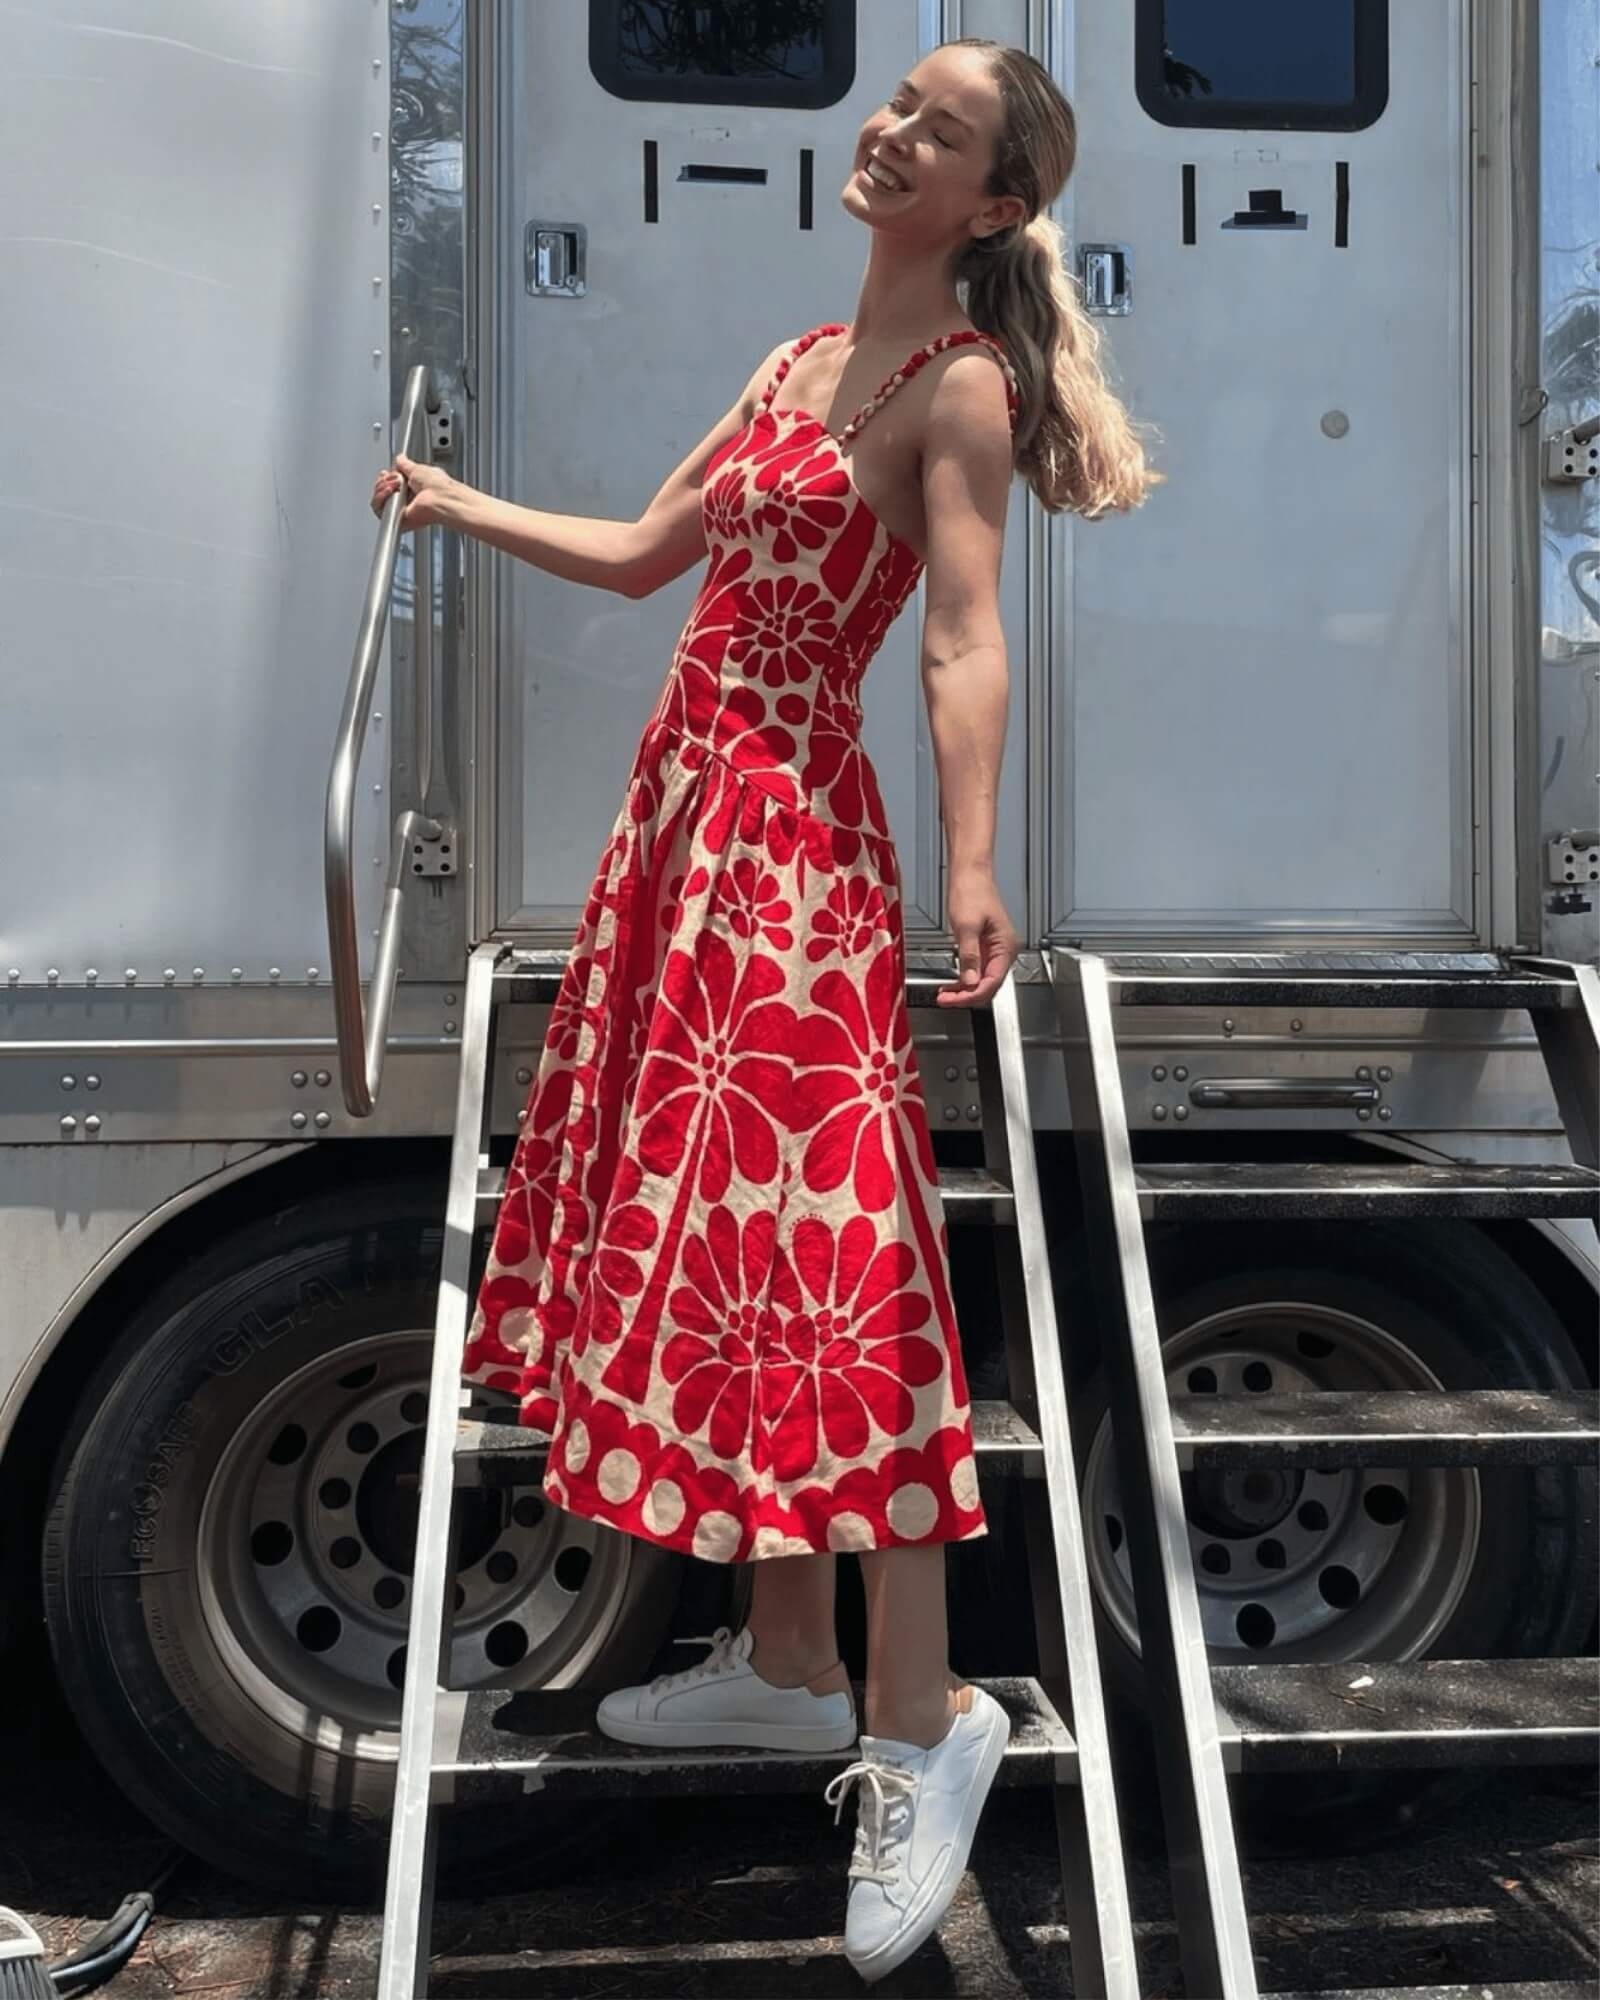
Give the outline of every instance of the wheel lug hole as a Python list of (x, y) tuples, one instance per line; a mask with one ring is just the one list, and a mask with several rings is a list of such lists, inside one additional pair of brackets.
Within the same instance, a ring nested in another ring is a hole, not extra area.
[(508, 1584), (516, 1577), (518, 1566), (516, 1556), (507, 1550), (497, 1550), (490, 1554), (485, 1563), (485, 1571), (491, 1582), (500, 1585)]
[(272, 1464), (281, 1466), (296, 1463), (306, 1449), (307, 1435), (303, 1428), (295, 1424), (288, 1424), (283, 1427), (274, 1438), (267, 1455)]
[(325, 1480), (319, 1489), (319, 1500), (323, 1507), (332, 1510), (341, 1509), (349, 1504), (352, 1493), (350, 1483), (342, 1478), (334, 1477)]
[(379, 1432), (370, 1422), (358, 1421), (350, 1427), (346, 1435), (346, 1442), (352, 1451), (363, 1456), (370, 1454), (379, 1444)]
[(1408, 1511), (1407, 1496), (1398, 1488), (1387, 1482), (1370, 1486), (1363, 1494), (1363, 1506), (1369, 1517), (1376, 1523), (1383, 1526), (1395, 1526), (1404, 1519)]
[(1260, 1568), (1271, 1570), (1281, 1570), (1286, 1567), (1287, 1559), (1286, 1552), (1282, 1543), (1274, 1538), (1267, 1538), (1257, 1544), (1255, 1554)]
[(263, 1567), (274, 1567), (286, 1560), (294, 1548), (294, 1536), (287, 1524), (280, 1521), (269, 1521), (258, 1526), (251, 1536), (251, 1554), (257, 1565)]
[(401, 1579), (391, 1574), (379, 1578), (372, 1588), (373, 1602), (382, 1610), (392, 1611), (402, 1603), (405, 1595), (405, 1586)]
[(1209, 1394), (1216, 1393), (1218, 1386), (1218, 1379), (1214, 1370), (1207, 1366), (1197, 1366), (1188, 1371), (1186, 1382), (1189, 1392), (1196, 1394)]
[(1329, 1524), (1329, 1517), (1327, 1511), (1320, 1501), (1309, 1500), (1302, 1503), (1297, 1510), (1296, 1518), (1300, 1526), (1308, 1532), (1317, 1532), (1325, 1530)]
[(1218, 1543), (1208, 1543), (1201, 1548), (1199, 1560), (1201, 1568), (1211, 1575), (1229, 1575), (1232, 1566), (1231, 1555), (1226, 1546)]
[(329, 1552), (330, 1560), (337, 1569), (345, 1570), (353, 1567), (361, 1560), (362, 1546), (358, 1540), (349, 1536), (341, 1536), (332, 1543)]
[(418, 1390), (406, 1395), (400, 1405), (400, 1413), (406, 1424), (419, 1425), (425, 1423), (428, 1405), (428, 1399), (425, 1392)]
[(1244, 1366), (1241, 1378), (1246, 1388), (1254, 1393), (1261, 1393), (1270, 1389), (1273, 1381), (1272, 1371), (1268, 1364), (1260, 1360), (1253, 1360)]
[(539, 1496), (528, 1494), (517, 1497), (511, 1509), (511, 1518), (516, 1525), (526, 1528), (535, 1527), (544, 1517), (546, 1511), (545, 1504)]

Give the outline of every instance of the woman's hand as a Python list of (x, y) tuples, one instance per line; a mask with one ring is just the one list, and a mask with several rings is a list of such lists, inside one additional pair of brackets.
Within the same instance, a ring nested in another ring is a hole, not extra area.
[(958, 984), (938, 990), (937, 1003), (945, 1007), (985, 1005), (1000, 985), (1019, 954), (1020, 944), (989, 868), (968, 867), (951, 873), (947, 891), (947, 917), (955, 940), (958, 960)]
[(402, 453), (396, 454), (393, 468), (380, 471), (375, 482), (371, 499), (372, 512), (380, 518), (391, 495), (404, 483), (410, 496), (404, 505), (400, 520), (401, 532), (433, 525), (446, 520), (449, 500), (459, 489), (459, 483), (441, 468), (415, 461)]

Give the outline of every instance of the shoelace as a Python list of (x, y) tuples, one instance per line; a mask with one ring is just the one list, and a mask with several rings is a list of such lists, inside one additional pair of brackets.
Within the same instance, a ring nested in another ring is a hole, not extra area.
[(658, 1675), (649, 1684), (652, 1693), (689, 1685), (699, 1679), (731, 1670), (739, 1663), (733, 1659), (734, 1632), (729, 1626), (722, 1626), (710, 1635), (689, 1635), (672, 1642), (678, 1644), (705, 1644), (711, 1649), (706, 1658), (695, 1665), (685, 1669)]
[(836, 1804), (835, 1821), (838, 1825), (850, 1784), (861, 1782), (855, 1843), (848, 1878), (890, 1883), (898, 1878), (900, 1862), (897, 1848), (908, 1827), (910, 1798), (917, 1782), (913, 1774), (903, 1766), (867, 1758), (851, 1764), (829, 1782), (824, 1792), (825, 1801)]

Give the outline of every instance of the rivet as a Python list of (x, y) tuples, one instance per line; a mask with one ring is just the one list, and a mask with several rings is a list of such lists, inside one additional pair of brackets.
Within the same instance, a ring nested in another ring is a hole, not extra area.
[(977, 1064), (969, 1064), (966, 1068), (966, 1076), (968, 1080), (976, 1080), (978, 1075)]
[(1167, 1075), (1167, 1070), (1164, 1065), (1158, 1064), (1153, 1067), (1151, 1072), (1152, 1080), (1159, 1082), (1165, 1080)]
[(315, 1072), (315, 1082), (322, 1087), (327, 1087), (331, 1082), (331, 1073), (326, 1069), (320, 1069)]
[(126, 968), (124, 974), (124, 980), (127, 985), (136, 985), (138, 976), (136, 968)]
[(308, 1121), (306, 1112), (297, 1111), (291, 1114), (290, 1122), (292, 1127), (296, 1129), (304, 1129)]
[(458, 1030), (458, 1024), (452, 1020), (445, 1020), (443, 1028), (443, 1032), (447, 1034), (455, 1034)]
[(64, 1133), (69, 1135), (76, 1130), (76, 1120), (71, 1114), (60, 1118), (60, 1130)]
[(52, 985), (58, 984), (59, 976), (59, 970), (53, 967), (49, 967), (46, 973), (47, 982)]
[(325, 1110), (319, 1110), (314, 1116), (314, 1123), (318, 1128), (325, 1129), (331, 1124), (331, 1114)]
[(279, 981), (281, 977), (281, 969), (276, 966), (269, 968), (269, 980), (273, 982)]
[(515, 1071), (515, 1080), (520, 1085), (527, 1085), (531, 1083), (532, 1073), (530, 1069), (523, 1067)]
[(297, 1070), (291, 1074), (291, 1082), (294, 1087), (300, 1088), (305, 1087), (308, 1081), (307, 1073), (302, 1070)]
[(1183, 1065), (1178, 1065), (1174, 1067), (1172, 1074), (1175, 1080), (1180, 1081), (1186, 1080), (1189, 1074), (1187, 1067)]
[(85, 980), (88, 985), (95, 985), (98, 980), (98, 969), (91, 967), (86, 969), (85, 974)]
[(1224, 1033), (1233, 1033), (1235, 1026), (1235, 1021), (1231, 1018), (1225, 1018), (1222, 1025)]
[(65, 1074), (60, 1079), (60, 1087), (65, 1090), (70, 1090), (76, 1087), (76, 1078), (70, 1074)]
[(317, 981), (320, 975), (319, 970), (316, 966), (311, 966), (307, 968), (307, 977), (308, 981), (313, 983)]
[(1356, 1070), (1355, 1074), (1358, 1080), (1365, 1081), (1372, 1081), (1372, 1071), (1369, 1065), (1359, 1065)]
[(374, 723), (381, 723), (384, 719), (382, 711), (374, 712), (372, 719)]
[(174, 983), (176, 979), (176, 972), (174, 968), (165, 968), (163, 972), (163, 979), (166, 984), (170, 985)]
[(1386, 1122), (1391, 1120), (1393, 1115), (1392, 1107), (1387, 1106), (1380, 1106), (1378, 1112), (1378, 1116), (1380, 1120)]
[(375, 794), (379, 794), (383, 791), (381, 782), (374, 782), (372, 789)]
[(455, 1005), (457, 996), (453, 993), (448, 993), (443, 996), (443, 1003), (445, 1007), (451, 1007)]
[(943, 1114), (946, 1122), (954, 1122), (959, 1116), (958, 1108), (953, 1105), (947, 1104), (944, 1108)]
[(91, 1073), (86, 1075), (84, 1080), (86, 1089), (90, 1091), (97, 1091), (101, 1085), (101, 1078), (96, 1074)]
[(525, 1122), (528, 1114), (526, 1106), (517, 1111), (516, 1116), (516, 1121), (519, 1125)]
[(196, 967), (192, 969), (192, 977), (196, 983), (202, 983), (205, 975), (203, 967)]
[(966, 1108), (966, 1116), (969, 1122), (977, 1122), (981, 1115), (980, 1107), (976, 1104), (969, 1104)]
[(101, 1128), (102, 1120), (96, 1115), (92, 1114), (85, 1119), (85, 1130), (92, 1135), (98, 1133)]
[(1365, 1122), (1369, 1122), (1372, 1115), (1370, 1107), (1359, 1107), (1357, 1111), (1358, 1120)]
[(959, 1080), (959, 1067), (954, 1064), (947, 1064), (945, 1070), (945, 1080), (953, 1082)]
[(1386, 1083), (1392, 1080), (1393, 1072), (1392, 1067), (1385, 1065), (1379, 1067), (1376, 1072), (1377, 1078), (1380, 1082)]
[(382, 349), (374, 349), (372, 352), (372, 358), (375, 363), (381, 361), (382, 357)]
[(20, 968), (13, 967), (8, 969), (8, 983), (14, 985), (19, 983), (21, 978), (21, 973)]
[(244, 976), (242, 968), (236, 966), (231, 969), (230, 977), (234, 982), (238, 982), (242, 981)]
[(1151, 1117), (1158, 1122), (1166, 1121), (1167, 1113), (1167, 1106), (1158, 1103), (1152, 1107)]
[(1189, 1115), (1189, 1107), (1185, 1104), (1180, 1103), (1174, 1107), (1173, 1117), (1178, 1121), (1186, 1120)]
[(382, 426), (380, 421), (374, 421), (372, 425), (372, 431), (375, 438), (380, 438), (382, 434)]

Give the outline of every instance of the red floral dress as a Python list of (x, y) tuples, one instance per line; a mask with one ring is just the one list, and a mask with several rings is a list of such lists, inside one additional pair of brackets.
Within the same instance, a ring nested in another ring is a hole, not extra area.
[(749, 423), (710, 459), (701, 488), (709, 567), (642, 739), (554, 1004), (470, 1328), (465, 1378), (517, 1394), (520, 1422), (551, 1437), (543, 1490), (560, 1507), (698, 1557), (722, 1561), (970, 1539), (985, 1532), (934, 1159), (906, 1004), (900, 868), (873, 768), (862, 742), (861, 678), (920, 575), (920, 558), (877, 519), (854, 486), (847, 446), (890, 393), (945, 347), (980, 340), (1014, 379), (998, 342), (975, 332), (946, 335), (911, 357), (837, 436), (805, 409), (771, 407), (791, 364), (818, 339), (847, 329), (827, 324), (792, 344)]

